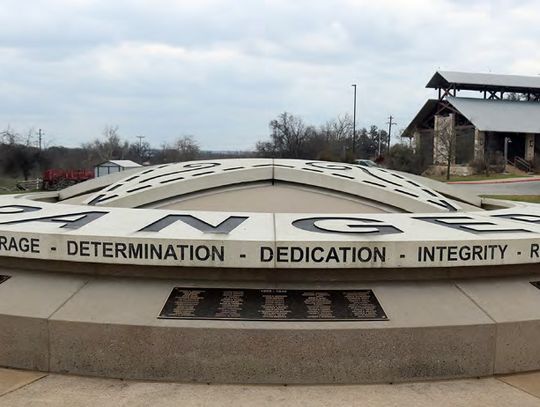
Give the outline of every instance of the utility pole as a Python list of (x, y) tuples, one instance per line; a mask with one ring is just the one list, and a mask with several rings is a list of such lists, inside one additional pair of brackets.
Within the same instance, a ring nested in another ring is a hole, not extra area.
[(354, 89), (354, 94), (353, 115), (353, 140), (352, 147), (353, 159), (356, 159), (356, 95), (357, 85), (355, 84), (351, 84)]
[(135, 137), (139, 139), (139, 159), (142, 165), (143, 158), (142, 155), (142, 140), (146, 137), (144, 136), (137, 136)]
[(43, 132), (42, 134), (42, 129), (39, 129), (38, 132), (38, 147), (41, 152), (42, 149), (42, 138)]
[(389, 116), (389, 120), (387, 123), (389, 127), (388, 128), (388, 151), (390, 150), (391, 136), (392, 125), (398, 124), (395, 122), (393, 122), (394, 117), (391, 115)]

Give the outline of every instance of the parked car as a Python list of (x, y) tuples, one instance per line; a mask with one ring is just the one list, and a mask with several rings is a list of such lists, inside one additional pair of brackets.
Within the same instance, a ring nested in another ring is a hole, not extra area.
[(365, 159), (357, 159), (353, 162), (355, 162), (355, 164), (366, 167), (380, 167), (378, 164), (371, 160)]

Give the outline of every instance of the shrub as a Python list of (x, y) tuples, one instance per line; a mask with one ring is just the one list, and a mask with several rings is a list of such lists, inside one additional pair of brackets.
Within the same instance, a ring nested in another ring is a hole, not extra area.
[(395, 144), (390, 149), (384, 160), (385, 165), (390, 169), (398, 170), (415, 174), (420, 174), (426, 170), (427, 166), (421, 154), (405, 144)]
[(539, 173), (540, 171), (540, 157), (538, 157), (535, 155), (532, 165), (533, 166), (533, 170), (535, 173)]
[(483, 159), (476, 159), (470, 162), (469, 165), (473, 170), (474, 174), (484, 174), (488, 177), (492, 173), (500, 173), (504, 172), (506, 167), (504, 157), (500, 151), (497, 151), (493, 153), (486, 153)]

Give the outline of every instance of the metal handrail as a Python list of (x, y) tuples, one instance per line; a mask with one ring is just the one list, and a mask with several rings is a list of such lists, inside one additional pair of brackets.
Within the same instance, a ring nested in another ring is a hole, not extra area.
[(41, 185), (42, 181), (39, 177), (35, 179), (28, 180), (22, 181), (18, 181), (16, 184), (16, 188), (21, 191), (37, 190), (41, 189)]
[(519, 169), (526, 172), (531, 172), (531, 170), (532, 168), (530, 163), (526, 160), (518, 156), (515, 156), (514, 159), (514, 166)]

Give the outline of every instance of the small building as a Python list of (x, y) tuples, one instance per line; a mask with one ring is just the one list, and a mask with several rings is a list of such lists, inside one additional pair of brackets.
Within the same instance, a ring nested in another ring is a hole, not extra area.
[(133, 168), (142, 167), (141, 165), (137, 163), (130, 160), (110, 160), (97, 165), (94, 168), (94, 174), (96, 178), (102, 176), (103, 176)]
[(452, 174), (467, 174), (472, 171), (470, 165), (474, 161), (491, 160), (495, 157), (504, 157), (505, 150), (508, 163), (524, 170), (530, 169), (535, 158), (540, 156), (540, 77), (437, 71), (425, 87), (437, 89), (437, 99), (428, 100), (404, 131), (402, 136), (414, 138), (414, 144), (423, 156), (426, 163), (432, 167), (445, 166), (450, 155), (444, 139), (444, 133), (453, 134), (455, 154), (451, 156)]

